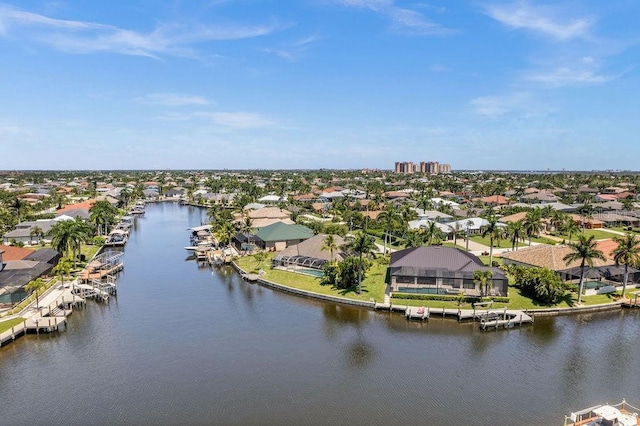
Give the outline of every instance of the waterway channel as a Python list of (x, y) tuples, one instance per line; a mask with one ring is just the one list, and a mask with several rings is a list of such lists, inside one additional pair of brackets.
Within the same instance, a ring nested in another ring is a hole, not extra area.
[(148, 205), (145, 216), (138, 219), (124, 254), (125, 271), (119, 276), (118, 295), (105, 305), (89, 302), (87, 308), (71, 314), (67, 330), (55, 335), (30, 335), (0, 349), (0, 424), (14, 425), (137, 424), (233, 424), (244, 425), (405, 424), (460, 425), (519, 424), (562, 424), (564, 414), (602, 402), (618, 402), (625, 396), (630, 403), (640, 404), (639, 311), (626, 311), (537, 319), (534, 325), (517, 329), (482, 332), (477, 324), (434, 318), (425, 323), (405, 321), (404, 316), (318, 302), (292, 296), (242, 281), (230, 268), (216, 269), (202, 268), (187, 258), (188, 226), (200, 225), (204, 212), (196, 208), (165, 203)]

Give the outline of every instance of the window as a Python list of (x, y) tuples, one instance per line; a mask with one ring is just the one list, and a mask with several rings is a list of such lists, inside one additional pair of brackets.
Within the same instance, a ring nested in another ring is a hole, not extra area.
[(410, 276), (396, 276), (396, 283), (409, 284), (413, 284), (415, 280), (414, 277)]

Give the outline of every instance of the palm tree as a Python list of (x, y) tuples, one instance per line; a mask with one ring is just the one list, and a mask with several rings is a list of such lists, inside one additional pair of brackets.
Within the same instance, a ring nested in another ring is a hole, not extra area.
[(527, 212), (523, 221), (523, 226), (527, 236), (529, 237), (529, 246), (531, 246), (532, 238), (534, 235), (538, 235), (541, 231), (543, 226), (542, 223), (542, 219), (541, 210), (535, 209)]
[(354, 235), (349, 237), (346, 246), (347, 251), (358, 256), (359, 261), (358, 264), (358, 294), (361, 294), (362, 288), (363, 257), (367, 258), (374, 255), (375, 245), (374, 239), (361, 231), (357, 231)]
[(90, 214), (90, 221), (95, 224), (98, 230), (98, 235), (102, 235), (102, 230), (104, 227), (104, 234), (106, 235), (108, 231), (108, 225), (115, 222), (115, 218), (117, 214), (117, 209), (111, 205), (108, 201), (98, 201), (93, 204), (89, 210)]
[(617, 248), (613, 251), (614, 259), (616, 265), (624, 264), (624, 273), (622, 294), (622, 298), (625, 298), (626, 288), (629, 274), (628, 269), (629, 265), (636, 266), (640, 263), (640, 239), (637, 239), (632, 233), (628, 233), (624, 236), (613, 237), (613, 241), (618, 244)]
[(456, 221), (455, 224), (452, 229), (452, 233), (454, 241), (454, 246), (458, 245), (457, 244), (457, 237), (459, 236), (463, 236), (463, 232), (464, 228), (463, 227), (459, 221)]
[(69, 275), (71, 271), (72, 263), (71, 259), (67, 258), (62, 258), (53, 269), (53, 273), (55, 274), (59, 274), (60, 275), (63, 287), (64, 287), (64, 275), (70, 276)]
[(486, 294), (488, 294), (493, 285), (492, 281), (493, 273), (490, 269), (486, 269), (482, 270), (478, 270), (474, 271), (473, 279), (474, 283), (478, 286), (480, 293), (481, 299)]
[(40, 243), (41, 238), (44, 237), (44, 233), (42, 228), (37, 225), (36, 225), (31, 228), (29, 233), (30, 235), (31, 240), (32, 240), (34, 236), (38, 238), (37, 242)]
[(497, 219), (493, 214), (487, 218), (488, 224), (484, 226), (480, 235), (484, 238), (488, 236), (490, 241), (489, 266), (493, 265), (492, 260), (494, 241), (500, 242), (500, 241), (504, 236), (504, 230), (502, 226), (498, 223)]
[(423, 245), (424, 241), (424, 235), (422, 229), (412, 229), (407, 232), (405, 240), (405, 248), (410, 248), (419, 247)]
[(252, 218), (245, 216), (241, 224), (240, 232), (246, 235), (248, 244), (251, 244), (251, 238), (254, 231)]
[(30, 281), (25, 287), (26, 290), (30, 292), (35, 290), (36, 298), (36, 309), (39, 309), (39, 293), (38, 295), (39, 290), (43, 288), (45, 284), (41, 277), (39, 277), (34, 280)]
[(577, 303), (580, 304), (583, 290), (585, 268), (586, 264), (592, 268), (594, 259), (605, 260), (603, 253), (597, 249), (597, 243), (594, 238), (594, 234), (587, 237), (583, 234), (580, 234), (577, 242), (568, 245), (573, 250), (562, 258), (567, 264), (579, 260), (581, 271), (580, 275), (578, 299)]
[(444, 235), (442, 231), (437, 226), (436, 221), (430, 221), (428, 226), (424, 230), (424, 238), (428, 245), (432, 245), (437, 244), (442, 242)]
[(385, 233), (384, 238), (384, 255), (387, 251), (387, 239), (390, 234), (390, 232), (398, 227), (401, 217), (397, 210), (394, 206), (390, 205), (385, 208), (385, 210), (378, 215), (377, 220), (382, 222)]
[(571, 216), (567, 215), (562, 225), (563, 229), (563, 232), (567, 233), (568, 237), (569, 243), (571, 243), (573, 234), (577, 235), (580, 231), (580, 229), (574, 220)]
[(68, 256), (70, 247), (72, 246), (73, 220), (61, 220), (52, 226), (50, 233), (51, 237), (51, 241), (52, 247), (60, 253)]
[(219, 225), (216, 231), (215, 230), (215, 235), (218, 240), (223, 247), (225, 247), (229, 245), (232, 239), (236, 233), (236, 229), (233, 226), (229, 221), (222, 221)]
[(333, 234), (328, 234), (330, 235), (326, 235), (323, 241), (324, 245), (322, 246), (321, 250), (328, 250), (330, 251), (330, 255), (331, 261), (335, 261), (334, 255), (334, 251), (338, 249), (338, 247), (337, 243)]
[(76, 265), (76, 260), (78, 259), (81, 252), (81, 243), (89, 241), (93, 233), (93, 229), (88, 223), (81, 219), (82, 218), (77, 217), (74, 221), (67, 221), (71, 223), (70, 230), (71, 246), (73, 249), (74, 254), (73, 263), (74, 269)]
[(522, 221), (514, 221), (508, 223), (507, 228), (507, 234), (510, 238), (512, 245), (512, 249), (513, 251), (517, 250), (518, 242), (521, 241), (525, 242), (525, 231), (524, 226)]

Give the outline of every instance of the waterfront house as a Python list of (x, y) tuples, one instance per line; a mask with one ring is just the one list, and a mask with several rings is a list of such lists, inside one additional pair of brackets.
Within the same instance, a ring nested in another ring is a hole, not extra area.
[(437, 246), (424, 246), (411, 248), (391, 253), (390, 270), (391, 290), (395, 292), (430, 294), (450, 294), (455, 295), (462, 292), (470, 296), (479, 296), (473, 277), (475, 272), (489, 270), (493, 273), (491, 294), (502, 296), (507, 296), (508, 286), (507, 278), (504, 272), (498, 268), (485, 266), (479, 258), (472, 254), (456, 248)]
[(297, 244), (313, 236), (313, 231), (305, 226), (301, 225), (290, 225), (279, 221), (270, 225), (260, 228), (255, 232), (256, 244), (261, 248), (270, 251), (279, 251), (283, 250), (289, 246)]
[(337, 247), (332, 254), (330, 250), (324, 250), (326, 234), (318, 234), (297, 244), (287, 247), (274, 257), (273, 262), (273, 266), (284, 268), (297, 268), (321, 270), (326, 262), (333, 260), (340, 261), (348, 256), (341, 248), (345, 244), (345, 240), (341, 237), (336, 235), (333, 236)]

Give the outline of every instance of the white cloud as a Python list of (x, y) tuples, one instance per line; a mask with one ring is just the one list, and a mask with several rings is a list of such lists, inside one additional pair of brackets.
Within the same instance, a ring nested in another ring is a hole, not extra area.
[[(334, 0), (338, 4), (349, 7), (356, 7), (368, 9), (386, 17), (391, 21), (393, 30), (414, 35), (441, 35), (454, 33), (454, 31), (446, 27), (428, 20), (421, 12), (405, 8), (398, 7), (393, 0)], [(416, 7), (421, 7), (419, 3)]]
[(198, 26), (175, 24), (161, 24), (149, 33), (142, 33), (99, 23), (56, 19), (6, 6), (0, 5), (0, 35), (10, 34), (46, 44), (65, 52), (81, 54), (100, 52), (106, 52), (153, 57), (167, 54), (180, 55), (189, 55), (189, 47), (198, 43), (210, 41), (243, 39), (264, 36), (285, 28), (276, 22), (260, 25), (202, 25)]
[(559, 15), (559, 11), (551, 7), (541, 6), (532, 6), (526, 1), (519, 1), (511, 4), (495, 4), (486, 6), (485, 10), (486, 14), (504, 25), (514, 29), (524, 29), (543, 34), (552, 38), (564, 41), (579, 38), (583, 38), (587, 37), (594, 22), (593, 18), (587, 17), (568, 19), (562, 19)]
[(216, 124), (226, 127), (229, 127), (235, 129), (247, 129), (273, 127), (280, 125), (278, 121), (258, 113), (242, 112), (218, 112), (211, 114), (211, 117)]
[(525, 108), (531, 99), (530, 94), (519, 92), (501, 96), (488, 96), (475, 98), (470, 102), (473, 109), (476, 114), (489, 118), (498, 118), (504, 116), (513, 111)]
[(621, 75), (604, 75), (596, 73), (594, 70), (586, 69), (580, 69), (568, 67), (559, 67), (549, 71), (543, 71), (528, 73), (524, 78), (530, 81), (536, 82), (555, 87), (573, 85), (598, 84), (609, 82), (617, 78)]
[(283, 59), (290, 61), (297, 61), (304, 53), (308, 49), (310, 45), (314, 43), (319, 37), (315, 35), (310, 36), (288, 44), (280, 48), (270, 48), (268, 47), (260, 49), (262, 52), (276, 55)]
[(144, 97), (137, 98), (136, 101), (143, 104), (162, 106), (178, 106), (201, 105), (206, 105), (210, 102), (205, 98), (201, 96), (187, 94), (167, 93), (156, 93), (154, 94), (150, 94)]

